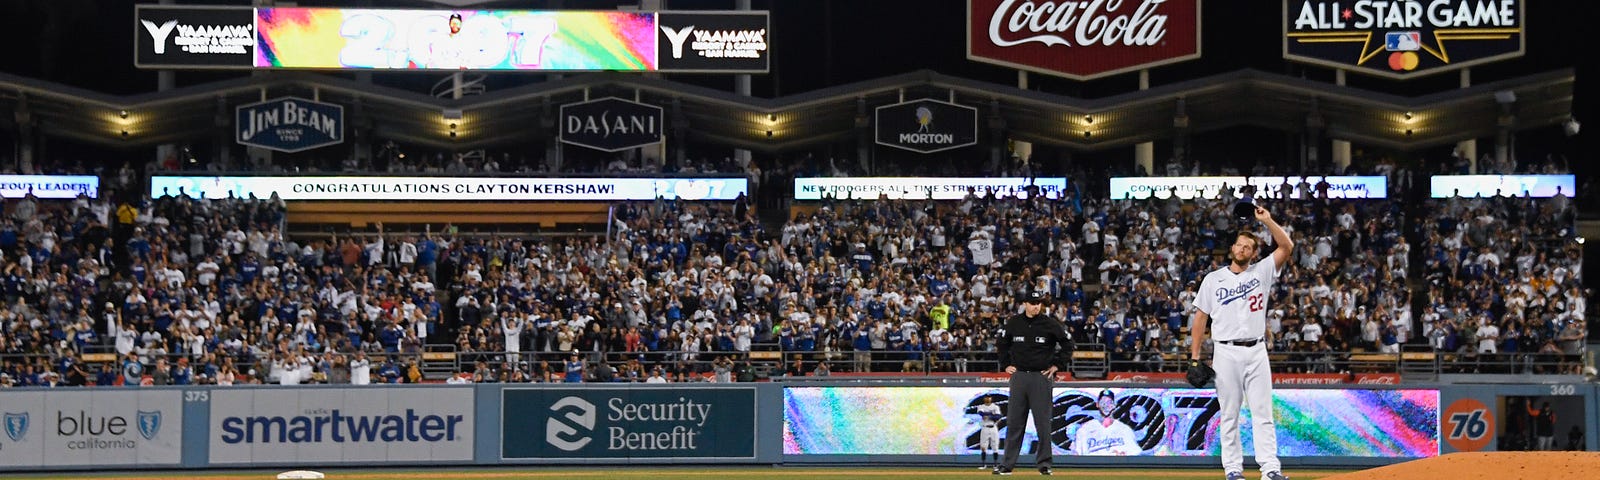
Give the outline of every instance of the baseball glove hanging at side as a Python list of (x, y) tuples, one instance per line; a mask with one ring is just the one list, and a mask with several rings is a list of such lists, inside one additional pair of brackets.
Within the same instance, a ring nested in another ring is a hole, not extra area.
[(1191, 360), (1188, 365), (1186, 375), (1186, 379), (1194, 388), (1203, 388), (1214, 380), (1216, 374), (1213, 368), (1198, 360)]

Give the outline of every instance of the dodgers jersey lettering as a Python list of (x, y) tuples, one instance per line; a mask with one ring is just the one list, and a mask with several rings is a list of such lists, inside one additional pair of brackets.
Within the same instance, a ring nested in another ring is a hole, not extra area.
[(1079, 455), (1136, 455), (1141, 452), (1132, 429), (1127, 425), (1119, 421), (1112, 421), (1110, 426), (1104, 425), (1100, 419), (1082, 423), (1078, 428), (1073, 447), (1073, 453)]
[(1195, 302), (1196, 307), (1212, 318), (1211, 337), (1216, 340), (1246, 340), (1263, 338), (1265, 333), (1267, 303), (1278, 273), (1273, 257), (1269, 256), (1247, 268), (1243, 273), (1235, 274), (1226, 267), (1210, 272), (1201, 283)]

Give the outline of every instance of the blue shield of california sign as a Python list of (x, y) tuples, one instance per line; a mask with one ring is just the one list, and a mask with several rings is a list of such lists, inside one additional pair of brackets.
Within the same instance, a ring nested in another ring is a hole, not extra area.
[(29, 426), (29, 416), (28, 412), (18, 413), (5, 412), (4, 415), (4, 425), (7, 436), (13, 441), (20, 441), (26, 436)]
[(289, 153), (304, 151), (344, 142), (344, 119), (342, 106), (294, 97), (284, 97), (263, 102), (239, 106), (236, 117), (236, 139), (239, 144)]
[(138, 429), (142, 437), (147, 440), (152, 440), (159, 432), (161, 427), (162, 413), (159, 411), (138, 411), (137, 415)]

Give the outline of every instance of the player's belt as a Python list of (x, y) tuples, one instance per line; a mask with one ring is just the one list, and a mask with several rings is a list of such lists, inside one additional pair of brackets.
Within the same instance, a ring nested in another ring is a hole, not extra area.
[(1236, 340), (1225, 340), (1216, 342), (1223, 344), (1242, 347), (1251, 347), (1263, 342), (1265, 340), (1258, 338), (1254, 339)]

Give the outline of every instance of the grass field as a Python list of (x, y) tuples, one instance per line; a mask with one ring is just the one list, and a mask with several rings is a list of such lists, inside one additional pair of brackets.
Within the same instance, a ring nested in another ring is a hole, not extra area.
[[(755, 480), (813, 480), (819, 478), (875, 479), (960, 478), (995, 478), (988, 471), (970, 467), (913, 468), (743, 467), (718, 468), (688, 467), (612, 468), (514, 468), (440, 469), (341, 469), (321, 470), (331, 480), (366, 480), (481, 479), (486, 480), (553, 479), (662, 480), (676, 479)], [(0, 477), (36, 480), (116, 479), (121, 480), (251, 480), (274, 479), (281, 470), (257, 471), (209, 471), (110, 473), (87, 472), (68, 474), (4, 475)], [(1057, 478), (1137, 480), (1221, 479), (1221, 469), (1135, 469), (1072, 468), (1055, 470)], [(1345, 472), (1341, 471), (1288, 471), (1295, 480), (1313, 480)], [(1032, 469), (1018, 469), (1013, 477), (1039, 477), (1038, 473)], [(1251, 471), (1246, 474), (1253, 480), (1259, 473)]]

